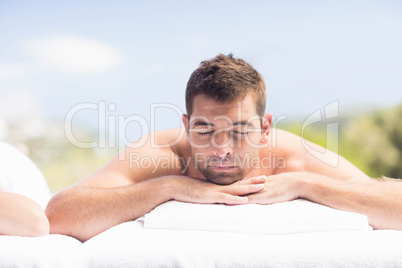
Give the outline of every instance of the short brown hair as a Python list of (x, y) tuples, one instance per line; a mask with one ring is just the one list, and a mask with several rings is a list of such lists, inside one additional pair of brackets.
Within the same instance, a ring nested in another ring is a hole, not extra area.
[(206, 61), (202, 61), (199, 67), (191, 75), (186, 88), (186, 106), (187, 114), (191, 116), (193, 109), (193, 101), (195, 96), (200, 95), (207, 97), (222, 103), (231, 102), (238, 98), (243, 98), (251, 92), (253, 95), (257, 113), (261, 118), (264, 115), (266, 103), (265, 84), (262, 76), (249, 64), (242, 59), (234, 58), (232, 54), (226, 55), (220, 54), (213, 59)]

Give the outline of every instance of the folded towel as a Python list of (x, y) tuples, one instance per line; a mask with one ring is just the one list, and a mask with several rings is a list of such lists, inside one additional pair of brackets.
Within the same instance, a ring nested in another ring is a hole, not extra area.
[(372, 228), (368, 223), (368, 218), (364, 215), (333, 209), (322, 205), (299, 199), (297, 200), (269, 205), (248, 204), (244, 205), (230, 206), (218, 204), (196, 204), (171, 201), (165, 203), (158, 206), (149, 213), (145, 215), (144, 224), (144, 228), (155, 229), (171, 229), (194, 230), (253, 233), (266, 234), (281, 234), (326, 231), (355, 231), (372, 230)]

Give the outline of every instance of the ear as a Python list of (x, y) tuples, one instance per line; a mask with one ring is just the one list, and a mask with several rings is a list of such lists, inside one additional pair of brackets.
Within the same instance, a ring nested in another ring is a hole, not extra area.
[(185, 128), (186, 138), (187, 143), (190, 144), (189, 135), (189, 130), (188, 126), (189, 122), (189, 118), (188, 115), (184, 114), (182, 116), (182, 121), (184, 125)]
[(265, 144), (268, 142), (268, 138), (270, 131), (272, 120), (272, 114), (268, 113), (264, 115), (262, 125), (262, 131), (261, 140), (261, 144)]

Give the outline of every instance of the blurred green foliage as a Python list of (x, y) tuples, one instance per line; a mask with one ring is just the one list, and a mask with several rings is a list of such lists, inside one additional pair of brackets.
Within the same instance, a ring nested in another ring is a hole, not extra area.
[(402, 104), (399, 104), (398, 106), (381, 110), (357, 117), (352, 119), (345, 128), (341, 135), (345, 138), (344, 147), (345, 156), (350, 156), (352, 162), (354, 161), (369, 175), (378, 177), (382, 175), (397, 178), (402, 178)]
[(61, 189), (71, 185), (81, 179), (90, 175), (107, 163), (117, 153), (117, 149), (103, 148), (95, 148), (91, 149), (79, 148), (73, 145), (65, 138), (61, 139), (43, 138), (29, 139), (25, 143), (29, 148), (30, 153), (29, 155), (35, 163), (36, 163), (46, 179), (51, 192), (55, 193)]
[(113, 156), (115, 152), (108, 151), (84, 149), (75, 147), (71, 145), (72, 146), (66, 146), (63, 151), (59, 151), (58, 156), (50, 161), (42, 162), (38, 162), (38, 166), (42, 171), (48, 183), (51, 192), (55, 192), (74, 183), (79, 180), (90, 175), (107, 163)]
[(63, 147), (53, 148), (53, 159), (44, 159), (33, 156), (34, 161), (36, 162), (43, 173), (48, 183), (51, 192), (56, 192), (61, 189), (70, 185), (83, 178), (88, 176), (98, 170), (112, 158), (114, 154), (110, 151), (95, 150), (78, 148), (69, 144)]
[(319, 122), (308, 127), (302, 131), (302, 121), (294, 121), (278, 125), (278, 128), (284, 129), (301, 136), (324, 147), (336, 152), (348, 160), (359, 168), (369, 176), (377, 178), (383, 176), (395, 178), (402, 178), (402, 103), (395, 107), (382, 109), (375, 111), (339, 119), (338, 121), (339, 131), (337, 148), (331, 148), (331, 145), (336, 144), (335, 140), (327, 144), (327, 132), (325, 122)]

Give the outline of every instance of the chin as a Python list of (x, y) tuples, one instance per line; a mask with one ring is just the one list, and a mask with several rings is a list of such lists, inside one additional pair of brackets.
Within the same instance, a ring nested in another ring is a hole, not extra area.
[(207, 168), (205, 169), (199, 169), (199, 170), (206, 179), (210, 182), (220, 185), (228, 185), (241, 180), (244, 178), (244, 174), (243, 170), (239, 169), (235, 169), (230, 172), (224, 171), (226, 172), (220, 172), (215, 170), (211, 168)]
[(228, 185), (238, 181), (241, 180), (241, 177), (235, 175), (219, 174), (213, 175), (215, 176), (205, 176), (207, 179), (209, 181), (216, 184), (223, 185)]

